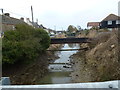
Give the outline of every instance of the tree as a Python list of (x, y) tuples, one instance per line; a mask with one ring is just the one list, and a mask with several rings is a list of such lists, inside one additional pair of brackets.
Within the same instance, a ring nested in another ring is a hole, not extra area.
[(79, 32), (81, 30), (81, 26), (78, 25), (77, 28)]
[(72, 25), (69, 25), (67, 31), (70, 33), (76, 33), (78, 31), (76, 27)]

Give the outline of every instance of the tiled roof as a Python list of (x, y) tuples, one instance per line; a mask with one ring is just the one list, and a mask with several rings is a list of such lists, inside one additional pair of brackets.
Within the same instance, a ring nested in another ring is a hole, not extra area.
[(113, 20), (111, 21), (115, 20), (119, 20), (118, 19), (120, 20), (120, 16), (118, 16), (114, 14), (111, 14), (109, 15), (104, 19), (101, 21), (106, 21)]
[(8, 24), (13, 25), (25, 23), (24, 21), (11, 17), (3, 15), (2, 16), (2, 23), (4, 24)]
[(100, 23), (98, 22), (88, 22), (87, 27), (89, 26), (98, 27)]

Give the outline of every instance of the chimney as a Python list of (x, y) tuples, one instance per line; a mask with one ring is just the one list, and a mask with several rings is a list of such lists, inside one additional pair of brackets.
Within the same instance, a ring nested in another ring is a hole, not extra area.
[(29, 17), (28, 19), (27, 17), (26, 20), (30, 21)]
[(26, 22), (29, 23), (31, 22), (29, 18), (26, 18)]
[(24, 21), (24, 18), (22, 17), (21, 16), (20, 20)]
[(10, 17), (10, 14), (9, 13), (5, 13), (4, 15)]
[(30, 19), (28, 18), (25, 19), (27, 20), (25, 21), (30, 22)]

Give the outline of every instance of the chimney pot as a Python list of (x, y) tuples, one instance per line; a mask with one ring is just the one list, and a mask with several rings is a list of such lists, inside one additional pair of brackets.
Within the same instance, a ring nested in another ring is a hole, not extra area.
[(10, 14), (9, 13), (5, 13), (4, 15), (10, 17)]
[(20, 20), (24, 21), (24, 18), (22, 17), (21, 16)]

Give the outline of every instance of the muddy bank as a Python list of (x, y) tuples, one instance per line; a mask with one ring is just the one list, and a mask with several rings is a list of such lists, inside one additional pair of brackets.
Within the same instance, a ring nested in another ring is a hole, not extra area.
[(79, 52), (75, 54), (70, 57), (71, 59), (72, 66), (73, 70), (73, 73), (72, 71), (70, 75), (72, 79), (73, 84), (74, 83), (80, 83), (81, 81), (81, 83), (85, 82), (89, 82), (94, 81), (94, 78), (91, 77), (95, 77), (90, 73), (93, 73), (92, 69), (86, 64), (85, 53), (87, 52), (83, 51), (80, 51), (82, 52)]
[(89, 47), (89, 50), (85, 51), (81, 51), (76, 54), (75, 53), (72, 57), (71, 55), (71, 60), (73, 64), (73, 70), (74, 70), (71, 74), (73, 82), (90, 82), (103, 81), (116, 80), (120, 79), (120, 61), (118, 57), (118, 52), (119, 54), (118, 48), (120, 47), (120, 43), (118, 42), (118, 38), (117, 31), (102, 32), (90, 31), (88, 35), (85, 37), (92, 37), (95, 39), (89, 44), (80, 44), (81, 48), (84, 47)]
[[(19, 62), (14, 65), (9, 65), (2, 67), (2, 76), (5, 77), (10, 77), (11, 83), (15, 85), (17, 84), (18, 85), (26, 85), (30, 84), (28, 85), (38, 84), (38, 83), (42, 77), (48, 73), (48, 66), (49, 62), (50, 62), (58, 58), (60, 58), (53, 53), (55, 52), (49, 52), (45, 51), (47, 52), (42, 53), (39, 57), (38, 59), (28, 63)], [(50, 46), (50, 49), (56, 49), (61, 47), (61, 45), (54, 45)]]

